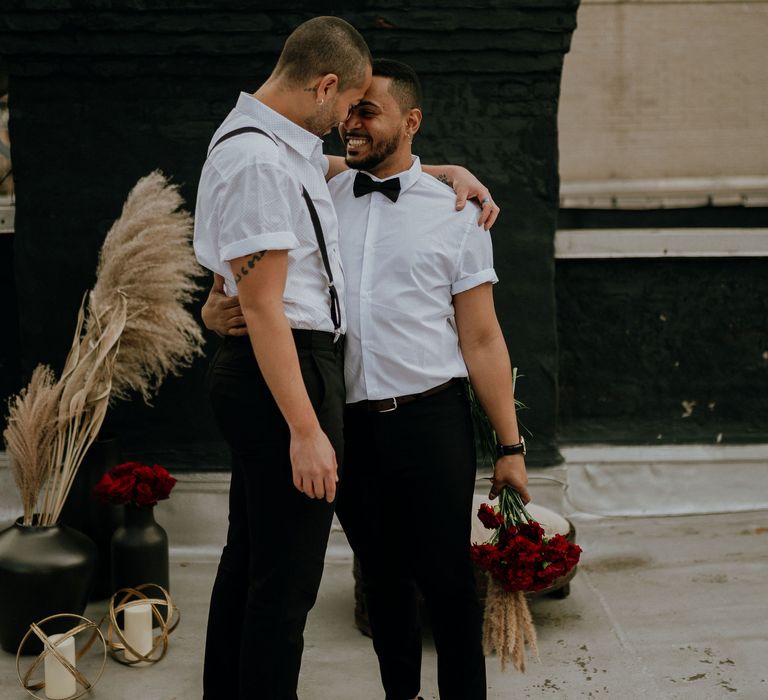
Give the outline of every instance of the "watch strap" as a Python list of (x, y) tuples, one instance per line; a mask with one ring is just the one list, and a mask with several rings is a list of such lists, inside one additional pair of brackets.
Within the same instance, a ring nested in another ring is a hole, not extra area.
[(527, 452), (524, 438), (521, 435), (520, 442), (508, 445), (497, 444), (497, 452), (499, 457), (521, 454), (525, 456)]

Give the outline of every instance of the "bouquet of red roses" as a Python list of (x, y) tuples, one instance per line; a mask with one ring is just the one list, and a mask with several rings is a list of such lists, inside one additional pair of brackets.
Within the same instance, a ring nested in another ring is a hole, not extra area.
[(157, 505), (158, 501), (167, 499), (176, 482), (166, 469), (158, 465), (149, 466), (138, 462), (126, 462), (115, 467), (106, 473), (94, 488), (94, 495), (103, 502), (118, 505), (130, 505), (141, 508), (150, 508)]
[(535, 628), (524, 595), (525, 591), (539, 591), (550, 587), (555, 580), (569, 573), (578, 564), (581, 548), (570, 542), (560, 533), (546, 538), (543, 528), (527, 512), (520, 496), (513, 488), (505, 487), (499, 495), (498, 505), (493, 507), (485, 503), (480, 506), (478, 517), (485, 526), (495, 532), (486, 543), (471, 545), (470, 555), (473, 561), (488, 574), (488, 588), (484, 624), (484, 647), (486, 655), (497, 651), (503, 670), (510, 659), (518, 670), (524, 671), (526, 666), (524, 648), (526, 641), (537, 654)]

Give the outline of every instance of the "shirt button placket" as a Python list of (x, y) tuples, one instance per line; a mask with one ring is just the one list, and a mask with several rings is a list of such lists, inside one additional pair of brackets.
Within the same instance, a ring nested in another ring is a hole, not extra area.
[(367, 362), (369, 350), (375, 340), (372, 334), (374, 326), (371, 321), (371, 296), (375, 280), (375, 256), (373, 252), (377, 238), (380, 213), (377, 201), (376, 193), (371, 192), (367, 218), (367, 224), (364, 236), (360, 286), (360, 300), (361, 363), (367, 389), (369, 394), (378, 392), (379, 388), (378, 378), (367, 370), (368, 366), (375, 367), (375, 362)]

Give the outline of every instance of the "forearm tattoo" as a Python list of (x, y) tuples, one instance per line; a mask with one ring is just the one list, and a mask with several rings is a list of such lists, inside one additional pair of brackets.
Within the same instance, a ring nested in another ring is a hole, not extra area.
[(437, 177), (438, 180), (449, 186), (451, 186), (451, 182), (447, 175), (444, 173), (440, 173)]
[(248, 274), (249, 270), (254, 268), (255, 264), (263, 258), (267, 251), (255, 252), (246, 262), (246, 264), (241, 267), (240, 272), (235, 275), (235, 282), (238, 283)]

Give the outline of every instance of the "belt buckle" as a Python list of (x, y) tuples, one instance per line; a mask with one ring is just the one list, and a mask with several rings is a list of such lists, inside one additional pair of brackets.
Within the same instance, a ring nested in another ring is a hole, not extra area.
[(394, 397), (391, 399), (394, 405), (390, 408), (384, 409), (377, 411), (380, 413), (385, 413), (395, 411), (398, 407), (397, 399), (398, 398)]

